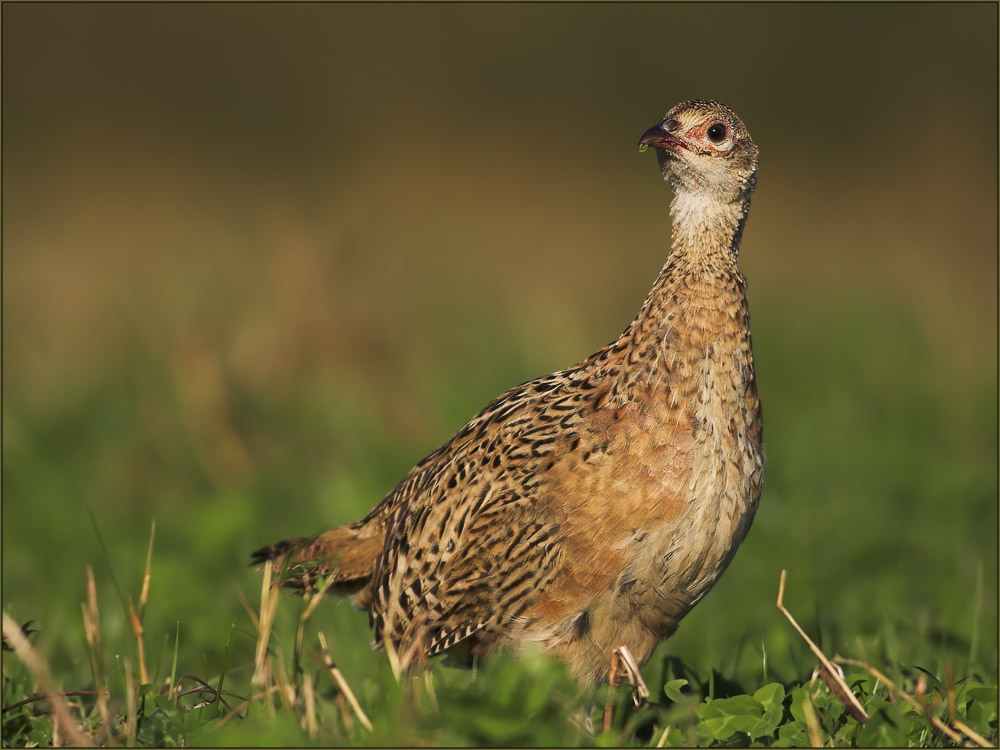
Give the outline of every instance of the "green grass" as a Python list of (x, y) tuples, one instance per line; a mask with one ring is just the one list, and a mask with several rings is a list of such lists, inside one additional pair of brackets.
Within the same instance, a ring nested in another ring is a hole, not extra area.
[[(522, 370), (515, 336), (494, 323), (475, 370), (455, 361), (434, 363), (457, 387), (445, 387), (418, 368), (405, 393), (382, 399), (378, 388), (342, 369), (303, 374), (296, 387), (274, 395), (221, 366), (209, 375), (224, 385), (225, 404), (212, 403), (160, 353), (134, 344), (103, 381), (77, 386), (58, 408), (44, 408), (4, 391), (4, 609), (19, 622), (33, 620), (32, 643), (50, 668), (57, 691), (97, 689), (81, 612), (87, 564), (95, 570), (102, 647), (95, 657), (107, 676), (113, 745), (131, 741), (126, 694), (135, 690), (138, 744), (284, 745), (289, 744), (731, 744), (796, 745), (809, 743), (808, 695), (820, 736), (840, 744), (947, 745), (921, 714), (862, 669), (847, 666), (846, 680), (873, 718), (862, 728), (823, 685), (809, 687), (817, 660), (775, 607), (779, 571), (790, 570), (786, 604), (825, 653), (866, 661), (912, 696), (922, 674), (930, 712), (950, 722), (948, 670), (959, 719), (996, 743), (997, 617), (995, 375), (986, 368), (957, 373), (925, 357), (928, 342), (901, 305), (867, 303), (863, 295), (801, 321), (755, 305), (754, 324), (769, 465), (759, 516), (729, 573), (642, 670), (652, 694), (644, 707), (632, 708), (626, 687), (617, 689), (611, 730), (600, 731), (605, 692), (580, 697), (559, 664), (502, 657), (470, 672), (433, 663), (427, 682), (397, 684), (383, 653), (370, 651), (366, 617), (343, 602), (322, 602), (305, 625), (299, 672), (293, 665), (301, 599), (281, 596), (270, 641), (270, 680), (291, 683), (297, 699), (259, 699), (240, 711), (232, 710), (261, 689), (251, 685), (258, 636), (237, 590), (258, 607), (259, 574), (244, 567), (248, 550), (286, 535), (308, 533), (358, 517), (420, 457), (476, 410), (488, 393), (537, 373)], [(3, 713), (4, 745), (47, 743), (53, 728), (44, 700)], [(142, 613), (148, 684), (140, 686), (137, 646), (127, 612), (140, 598), (151, 521), (156, 518), (149, 596)], [(368, 733), (351, 713), (322, 662), (315, 659), (318, 629), (375, 729)], [(4, 706), (32, 697), (40, 689), (19, 659), (4, 653)], [(95, 696), (71, 696), (71, 708), (100, 738), (103, 725)], [(427, 412), (422, 430), (399, 429), (409, 419), (392, 411), (406, 394)], [(306, 675), (316, 696), (315, 723), (305, 718)], [(593, 736), (573, 721), (595, 705)], [(173, 690), (180, 688), (209, 687), (175, 701)], [(214, 700), (224, 665), (225, 703)]]

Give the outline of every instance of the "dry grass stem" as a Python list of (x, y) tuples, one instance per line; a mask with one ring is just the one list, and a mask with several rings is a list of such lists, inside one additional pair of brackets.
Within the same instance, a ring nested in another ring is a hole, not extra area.
[(667, 740), (668, 735), (671, 728), (671, 725), (668, 724), (664, 729), (656, 746), (658, 748), (663, 748)]
[(952, 726), (965, 734), (982, 747), (990, 747), (995, 746), (969, 727), (959, 720), (956, 708), (956, 702), (951, 661), (946, 663), (945, 674), (946, 686), (949, 714)]
[(279, 688), (279, 696), (281, 697), (285, 710), (294, 711), (297, 698), (297, 694), (293, 685), (288, 681), (287, 676), (288, 671), (284, 658), (283, 651), (277, 647), (275, 657), (277, 664), (273, 674), (275, 681)]
[(915, 688), (916, 698), (922, 709), (926, 710), (926, 691), (927, 681), (926, 674), (922, 673), (918, 676)]
[(318, 605), (324, 598), (335, 581), (335, 575), (329, 575), (325, 580), (322, 587), (308, 597), (302, 619), (306, 620), (311, 616)]
[(296, 687), (300, 686), (302, 648), (303, 644), (306, 619), (303, 613), (298, 620), (296, 629), (295, 640), (293, 646), (293, 666), (294, 670), (293, 677)]
[(824, 746), (819, 722), (812, 704), (807, 696), (802, 703), (802, 708), (810, 740), (810, 746), (816, 748)]
[(331, 587), (336, 579), (331, 575), (324, 579), (323, 584), (318, 590), (313, 590), (304, 594), (304, 608), (297, 625), (293, 658), (296, 676), (300, 674), (300, 669), (305, 627), (308, 620)]
[(799, 625), (792, 615), (783, 605), (783, 598), (787, 570), (782, 570), (779, 583), (779, 590), (777, 600), (777, 608), (782, 612), (820, 661), (824, 668), (821, 674), (833, 693), (840, 699), (851, 714), (860, 724), (865, 724), (869, 717), (844, 680), (840, 670), (833, 665)]
[(149, 684), (149, 679), (145, 664), (144, 652), (143, 631), (140, 617), (135, 611), (131, 595), (128, 598), (130, 621), (134, 637), (137, 641), (141, 684)]
[[(925, 674), (921, 673), (918, 677), (915, 688), (915, 699), (920, 710), (928, 721), (933, 725), (932, 718), (931, 709), (926, 700), (927, 678)], [(940, 731), (934, 728), (936, 735), (940, 738), (944, 736)]]
[(148, 594), (151, 575), (151, 565), (154, 539), (155, 537), (155, 517), (151, 524), (151, 530), (150, 539), (147, 552), (147, 557), (143, 583), (140, 596), (138, 613), (140, 618), (142, 618), (146, 604), (148, 600)]
[(55, 724), (53, 732), (53, 745), (57, 744), (56, 732), (60, 730), (65, 733), (70, 744), (83, 747), (94, 746), (91, 740), (81, 729), (70, 713), (63, 696), (54, 689), (47, 665), (31, 646), (20, 627), (7, 613), (2, 612), (2, 633), (16, 655), (29, 671), (41, 691), (45, 696), (51, 708)]
[(132, 666), (130, 661), (126, 659), (125, 664), (126, 700), (126, 743), (127, 747), (135, 747), (137, 734), (137, 686), (135, 685)]
[(955, 693), (953, 681), (952, 666), (950, 661), (946, 663), (945, 674), (947, 698), (948, 700), (949, 716), (953, 717), (957, 715), (956, 710), (956, 706)]
[(81, 608), (84, 624), (86, 638), (90, 652), (92, 670), (98, 695), (97, 700), (98, 711), (101, 717), (101, 727), (104, 733), (110, 738), (111, 724), (110, 714), (102, 654), (99, 611), (98, 607), (95, 581), (92, 568), (87, 565), (86, 572), (87, 602), (81, 604)]
[(139, 601), (138, 610), (134, 608), (131, 596), (128, 597), (131, 626), (138, 645), (139, 669), (140, 673), (140, 684), (148, 684), (150, 680), (146, 666), (144, 650), (142, 619), (147, 602), (151, 577), (151, 566), (154, 540), (155, 536), (155, 518), (151, 524), (151, 529), (143, 580)]
[(952, 725), (971, 739), (981, 747), (989, 748), (992, 747), (996, 747), (996, 744), (990, 742), (962, 722), (957, 717), (953, 717), (951, 721)]
[(318, 634), (324, 661), (330, 673), (340, 690), (347, 700), (358, 720), (369, 732), (373, 732), (373, 726), (358, 702), (353, 692), (344, 678), (342, 674), (333, 661), (328, 649), (326, 639), (324, 634), (321, 630)]
[(314, 680), (312, 674), (305, 674), (303, 680), (303, 685), (302, 690), (305, 706), (305, 728), (310, 738), (315, 739), (318, 729), (316, 713), (316, 699), (314, 685)]
[[(934, 730), (939, 738), (945, 736), (943, 732), (935, 725), (935, 717), (932, 713), (932, 708), (926, 701), (927, 676), (922, 673), (918, 677), (915, 689), (915, 697), (916, 703), (927, 720), (931, 723)], [(951, 724), (961, 731), (963, 731), (976, 742), (982, 746), (987, 747), (991, 746), (985, 739), (959, 721), (953, 715)]]
[(263, 569), (260, 610), (259, 618), (257, 622), (258, 630), (258, 638), (255, 656), (255, 669), (251, 682), (252, 687), (264, 688), (268, 681), (268, 657), (267, 650), (272, 625), (277, 606), (279, 591), (276, 587), (272, 590), (271, 582), (273, 569), (272, 561), (267, 561)]
[(343, 722), (344, 728), (348, 735), (353, 734), (356, 722), (352, 715), (351, 710), (343, 694), (338, 692), (334, 697), (334, 703)]

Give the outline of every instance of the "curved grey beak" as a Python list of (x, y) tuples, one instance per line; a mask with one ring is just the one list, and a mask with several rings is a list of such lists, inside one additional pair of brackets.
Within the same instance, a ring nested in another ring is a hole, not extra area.
[(656, 148), (665, 148), (673, 150), (684, 147), (683, 142), (679, 139), (670, 133), (677, 128), (677, 121), (671, 118), (665, 118), (645, 131), (641, 136), (638, 143), (638, 149), (643, 150), (650, 145)]

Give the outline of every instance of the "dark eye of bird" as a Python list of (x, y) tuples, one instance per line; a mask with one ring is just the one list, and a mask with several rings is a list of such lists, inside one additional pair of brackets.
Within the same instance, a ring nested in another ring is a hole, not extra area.
[(709, 139), (714, 143), (721, 143), (726, 137), (727, 133), (727, 129), (725, 125), (721, 123), (716, 123), (708, 128), (707, 133)]

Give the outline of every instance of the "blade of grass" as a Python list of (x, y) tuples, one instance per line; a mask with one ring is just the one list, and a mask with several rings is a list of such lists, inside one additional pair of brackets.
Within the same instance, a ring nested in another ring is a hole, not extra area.
[(767, 661), (767, 651), (763, 636), (761, 637), (762, 659), (763, 684), (768, 684)]
[(179, 628), (180, 624), (178, 619), (176, 623), (175, 640), (169, 685), (168, 685), (171, 695), (175, 691), (179, 643)]
[(350, 705), (352, 709), (359, 721), (369, 732), (373, 732), (373, 726), (358, 702), (353, 692), (344, 678), (342, 674), (333, 661), (328, 649), (326, 639), (324, 634), (321, 630), (318, 635), (325, 663), (331, 675)]
[(102, 557), (108, 569), (110, 579), (118, 595), (122, 610), (126, 620), (128, 620), (128, 610), (126, 604), (126, 598), (116, 579), (107, 549), (97, 523), (96, 518), (89, 506), (85, 504), (85, 507), (90, 518), (93, 529), (102, 553)]
[(161, 669), (164, 657), (168, 652), (170, 648), (169, 641), (169, 633), (165, 632), (163, 635), (164, 641), (163, 647), (158, 651), (159, 655), (155, 664), (150, 680), (150, 684), (154, 684), (157, 683), (161, 674)]
[(253, 625), (254, 629), (259, 631), (259, 620), (257, 614), (241, 589), (237, 584), (236, 589), (237, 597), (247, 613)]
[(967, 663), (967, 673), (976, 662), (976, 654), (978, 650), (979, 632), (979, 622), (982, 608), (983, 590), (983, 569), (982, 560), (980, 559), (977, 564), (975, 586), (973, 599), (972, 630), (970, 638), (970, 644), (968, 664)]
[(234, 619), (232, 623), (230, 632), (224, 652), (220, 672), (216, 698), (214, 702), (217, 706), (222, 698), (223, 685), (226, 673), (233, 636), (235, 630), (236, 620)]

